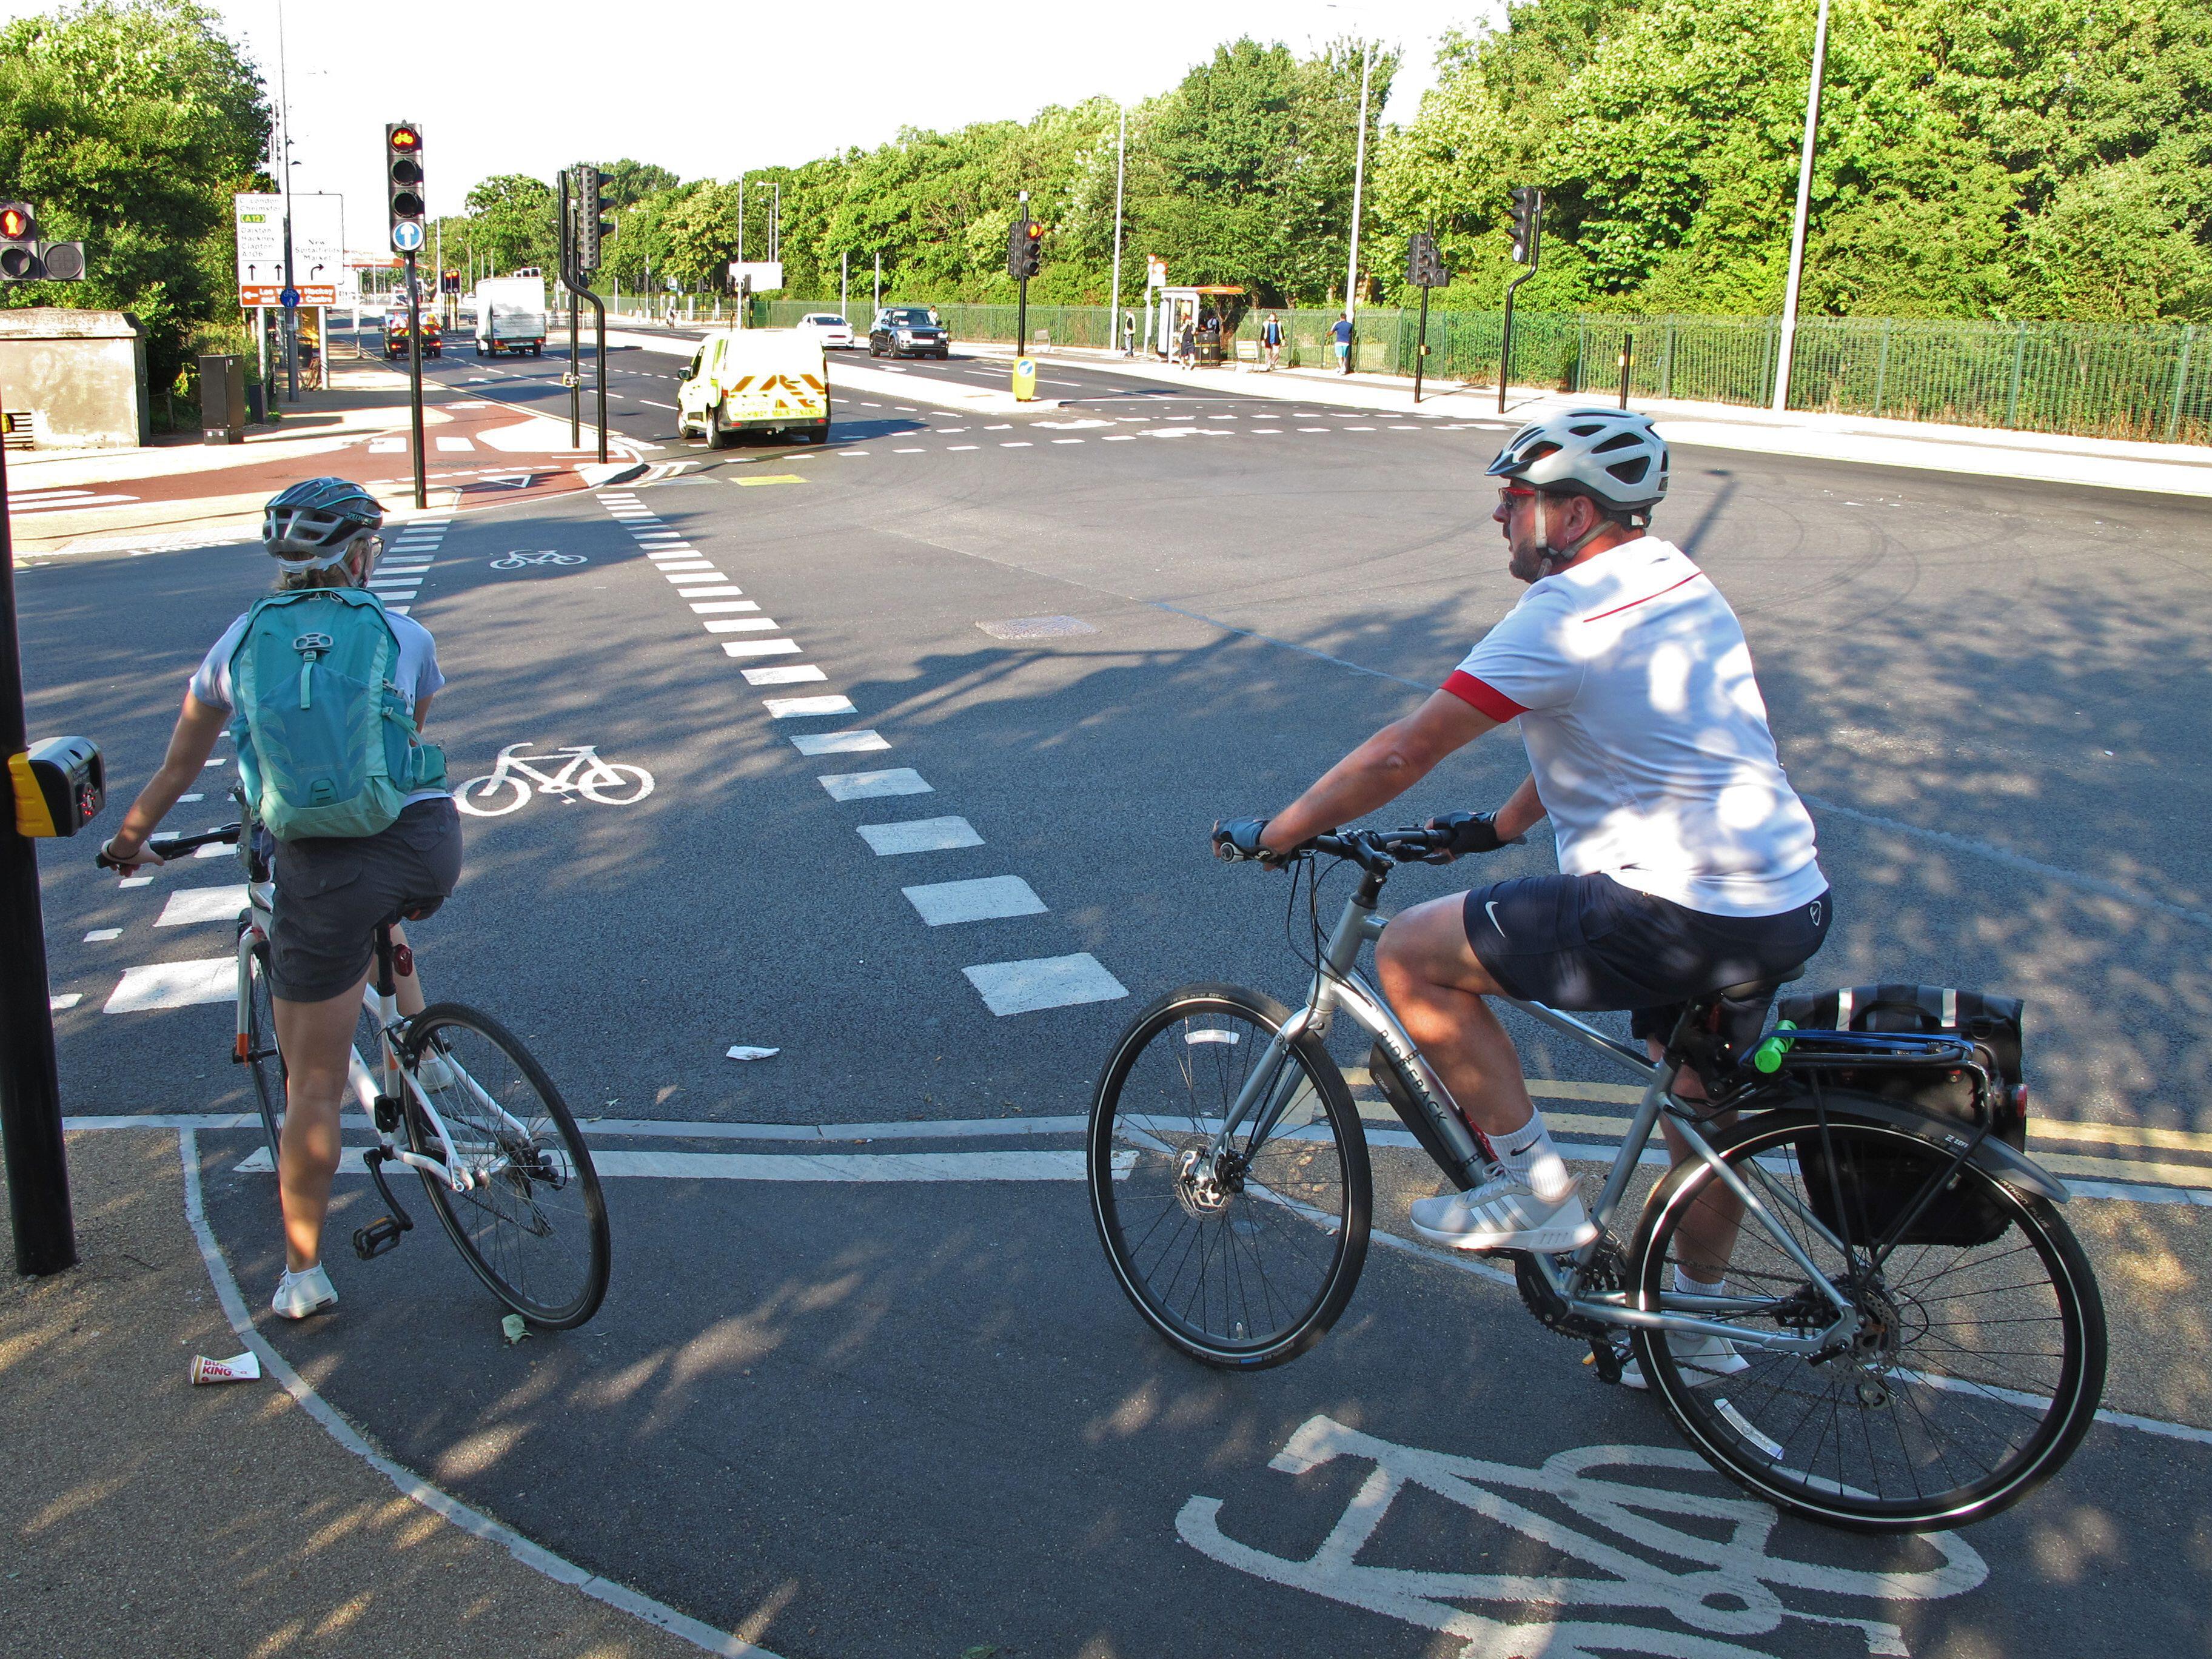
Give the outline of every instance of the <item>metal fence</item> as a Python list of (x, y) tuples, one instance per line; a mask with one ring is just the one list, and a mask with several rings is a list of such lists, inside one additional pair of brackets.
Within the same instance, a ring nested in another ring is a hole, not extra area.
[[(1793, 409), (2167, 442), (2212, 443), (2212, 325), (2015, 323), (1816, 318), (1800, 320), (1790, 402)], [(1592, 393), (1618, 392), (1620, 351), (1632, 335), (1631, 396), (1765, 406), (1771, 401), (1779, 346), (1779, 319), (1520, 312), (1515, 318), (1514, 382)], [(1430, 314), (1428, 375), (1495, 385), (1503, 313), (1437, 310)], [(1377, 307), (1361, 313), (1354, 366), (1364, 372), (1411, 375), (1418, 342), (1418, 311)], [(1030, 345), (1105, 348), (1111, 343), (1111, 320), (1106, 307), (1031, 304)], [(957, 339), (1013, 343), (1017, 307), (952, 302), (936, 305)], [(1331, 311), (1281, 310), (1291, 367), (1329, 366)], [(835, 301), (765, 301), (765, 324), (787, 327), (807, 312), (839, 309)], [(867, 323), (870, 305), (857, 297), (847, 314), (858, 329)], [(1255, 338), (1260, 311), (1242, 319), (1241, 335)]]

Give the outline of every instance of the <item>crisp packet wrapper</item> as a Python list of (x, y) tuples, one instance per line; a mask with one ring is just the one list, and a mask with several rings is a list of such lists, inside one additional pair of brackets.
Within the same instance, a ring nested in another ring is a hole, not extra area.
[(248, 1351), (227, 1359), (215, 1359), (196, 1355), (191, 1362), (191, 1381), (194, 1385), (241, 1382), (259, 1379), (262, 1374), (259, 1360), (253, 1352)]

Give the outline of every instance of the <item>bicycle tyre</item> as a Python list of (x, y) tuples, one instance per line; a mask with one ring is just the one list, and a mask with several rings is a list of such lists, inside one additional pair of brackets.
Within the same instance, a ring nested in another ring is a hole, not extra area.
[(245, 1060), (252, 1073), (258, 1109), (274, 1174), (281, 1168), (281, 1139), (287, 1101), (287, 1072), (277, 1042), (273, 1012), (273, 995), (269, 979), (270, 952), (265, 943), (249, 946), (246, 964), (246, 1050)]
[[(2108, 1337), (2100, 1292), (2087, 1255), (2053, 1205), (1966, 1164), (1952, 1190), (1975, 1205), (1998, 1205), (2008, 1224), (1996, 1239), (1978, 1244), (1903, 1243), (1892, 1251), (1859, 1304), (1876, 1317), (1868, 1353), (1814, 1364), (1792, 1355), (1766, 1353), (1722, 1376), (1705, 1348), (1681, 1364), (1669, 1332), (1639, 1329), (1633, 1341), (1644, 1375), (1693, 1447), (1721, 1472), (1771, 1503), (1823, 1524), (1866, 1533), (1900, 1533), (1968, 1524), (2017, 1503), (2066, 1463), (2092, 1425), (2102, 1395)], [(1792, 1109), (1759, 1115), (1716, 1140), (1716, 1150), (1762, 1199), (1838, 1289), (1848, 1268), (1837, 1249), (1773, 1200), (1777, 1186), (1815, 1210), (1838, 1208), (1828, 1170), (1926, 1168), (1930, 1180), (1950, 1163), (1948, 1151), (1890, 1123), (1849, 1119), (1850, 1096), (1833, 1092), (1826, 1099), (1829, 1140), (1814, 1185), (1796, 1149), (1821, 1133), (1816, 1114)], [(1631, 1252), (1631, 1281), (1642, 1308), (1656, 1308), (1677, 1257), (1673, 1245), (1701, 1193), (1717, 1183), (1703, 1162), (1679, 1165), (1655, 1188)], [(1778, 1299), (1807, 1280), (1754, 1222), (1732, 1244), (1727, 1277), (1734, 1290)], [(2033, 1376), (2002, 1382), (1971, 1374), (2005, 1358), (2036, 1362)], [(2001, 1267), (2027, 1255), (2047, 1278), (2041, 1283), (1997, 1284)], [(1965, 1480), (1959, 1466), (1994, 1433), (2008, 1448)], [(1854, 1259), (1864, 1263), (1863, 1228), (1848, 1221), (1839, 1229)], [(2021, 1350), (1988, 1349), (1990, 1341), (2030, 1343)], [(1967, 1304), (1963, 1318), (1938, 1310)], [(1863, 1448), (1865, 1466), (1845, 1467)]]
[[(439, 1003), (410, 1022), (406, 1044), (417, 1058), (412, 1070), (460, 1149), (498, 1147), (501, 1168), (485, 1185), (459, 1194), (429, 1172), (420, 1172), (432, 1206), (462, 1257), (488, 1289), (532, 1323), (552, 1328), (574, 1328), (593, 1316), (605, 1296), (611, 1272), (611, 1237), (600, 1183), (587, 1147), (556, 1087), (526, 1049), (499, 1021), (461, 1004)], [(418, 1103), (410, 1096), (406, 1118), (410, 1149), (424, 1156), (442, 1157), (443, 1148)], [(483, 1103), (479, 1090), (526, 1127), (527, 1142)], [(434, 1054), (449, 1073), (434, 1085), (422, 1074)], [(529, 1251), (531, 1240), (553, 1240), (547, 1249)]]
[[(597, 777), (580, 773), (577, 787), (586, 798), (596, 804), (622, 805), (636, 804), (653, 793), (655, 781), (643, 768), (626, 763), (602, 763), (604, 773)], [(622, 789), (635, 789), (635, 793), (618, 794), (611, 791), (611, 785)]]
[[(1197, 1197), (1180, 1159), (1210, 1139), (1204, 1107), (1217, 1123), (1247, 1076), (1235, 1060), (1252, 1061), (1291, 1016), (1291, 1011), (1264, 994), (1229, 985), (1196, 984), (1170, 992), (1139, 1013), (1117, 1042), (1100, 1079), (1087, 1131), (1086, 1179), (1102, 1244), (1121, 1285), (1141, 1316), (1171, 1344), (1196, 1360), (1222, 1369), (1249, 1371), (1283, 1364), (1306, 1352), (1326, 1334), (1349, 1301), (1364, 1264), (1371, 1214), (1371, 1178), (1364, 1131), (1340, 1073), (1318, 1038), (1301, 1037), (1288, 1053), (1301, 1090), (1271, 1138), (1218, 1201)], [(1260, 1251), (1279, 1241), (1304, 1269), (1278, 1298)], [(1318, 1125), (1336, 1155), (1315, 1170), (1313, 1144)], [(1180, 1306), (1176, 1295), (1195, 1255), (1197, 1271)], [(1154, 1246), (1160, 1226), (1181, 1212), (1173, 1231)], [(1217, 1056), (1210, 1065), (1193, 1058), (1200, 1047)], [(1327, 1241), (1323, 1252), (1310, 1252), (1313, 1237)]]

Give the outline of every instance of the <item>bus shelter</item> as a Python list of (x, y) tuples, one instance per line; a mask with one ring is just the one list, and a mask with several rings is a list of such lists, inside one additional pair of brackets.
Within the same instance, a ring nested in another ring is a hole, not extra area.
[(1240, 301), (1248, 291), (1240, 285), (1210, 284), (1186, 286), (1165, 286), (1154, 289), (1147, 314), (1149, 337), (1146, 343), (1150, 355), (1165, 361), (1173, 357), (1184, 325), (1194, 327), (1199, 361), (1206, 364), (1224, 362), (1223, 339), (1234, 327), (1223, 325), (1224, 316), (1242, 313)]

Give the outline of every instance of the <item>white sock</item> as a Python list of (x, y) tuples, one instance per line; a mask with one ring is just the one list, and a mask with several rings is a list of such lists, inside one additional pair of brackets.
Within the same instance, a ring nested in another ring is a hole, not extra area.
[(1522, 1181), (1542, 1203), (1560, 1204), (1574, 1191), (1574, 1180), (1553, 1143), (1540, 1115), (1533, 1114), (1528, 1124), (1507, 1134), (1489, 1137), (1492, 1147), (1508, 1172)]
[(1724, 1292), (1725, 1278), (1710, 1282), (1700, 1280), (1689, 1274), (1679, 1263), (1673, 1270), (1674, 1288), (1679, 1292), (1686, 1295), (1720, 1296)]

